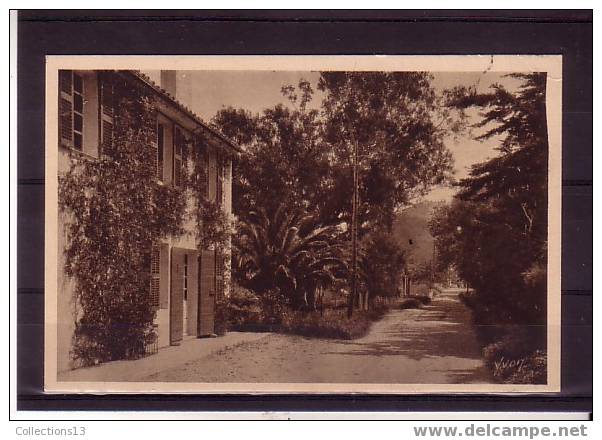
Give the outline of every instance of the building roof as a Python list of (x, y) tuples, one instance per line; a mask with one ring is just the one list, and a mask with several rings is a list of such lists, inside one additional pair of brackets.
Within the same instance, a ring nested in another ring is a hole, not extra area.
[(178, 100), (164, 89), (162, 88), (146, 75), (139, 71), (135, 70), (127, 70), (128, 73), (142, 83), (149, 87), (175, 107), (197, 123), (223, 141), (230, 147), (238, 153), (242, 153), (243, 151), (236, 143), (227, 137), (214, 127), (204, 121), (195, 113), (189, 108)]

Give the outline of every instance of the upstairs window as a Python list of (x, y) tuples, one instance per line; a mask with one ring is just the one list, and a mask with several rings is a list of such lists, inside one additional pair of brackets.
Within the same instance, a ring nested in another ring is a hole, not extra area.
[(175, 127), (174, 132), (174, 141), (173, 170), (173, 178), (174, 186), (178, 187), (182, 185), (182, 178), (183, 156), (183, 152), (185, 140), (184, 135), (179, 127)]
[(81, 152), (96, 158), (103, 153), (103, 148), (114, 143), (113, 115), (114, 109), (114, 76), (110, 72), (91, 70), (58, 70), (59, 85), (58, 100), (58, 128), (59, 146)]

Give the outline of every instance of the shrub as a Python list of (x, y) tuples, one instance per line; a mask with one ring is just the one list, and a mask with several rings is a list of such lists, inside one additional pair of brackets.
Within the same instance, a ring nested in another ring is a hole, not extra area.
[(483, 346), (483, 356), (495, 379), (501, 383), (524, 384), (532, 384), (545, 383), (547, 378), (546, 329), (545, 324), (535, 325), (510, 325), (503, 323), (509, 320), (495, 312), (500, 309), (493, 304), (484, 303), (474, 291), (459, 294), (460, 300), (472, 310), (478, 340)]
[(223, 298), (216, 302), (215, 329), (217, 334), (223, 334), (229, 330), (246, 330), (245, 326), (261, 322), (261, 310), (258, 297), (248, 290), (234, 284), (232, 287), (229, 297)]
[(353, 339), (365, 334), (369, 326), (369, 320), (357, 318), (347, 319), (345, 312), (328, 309), (322, 314), (315, 312), (308, 313), (296, 312), (290, 313), (282, 323), (282, 332), (287, 333), (310, 337), (341, 339)]
[(532, 329), (512, 328), (507, 334), (497, 341), (486, 345), (482, 352), (487, 364), (491, 369), (496, 380), (505, 383), (545, 383), (547, 376), (547, 355), (546, 350), (537, 347), (543, 346), (540, 335)]
[(539, 384), (546, 383), (547, 377), (547, 353), (543, 350), (537, 350), (524, 357), (516, 358), (507, 358), (502, 355), (498, 357), (494, 356), (495, 348), (488, 345), (487, 350), (491, 360), (488, 364), (492, 369), (495, 380), (505, 383), (518, 384)]
[(283, 319), (286, 315), (288, 310), (286, 305), (288, 300), (286, 298), (279, 289), (275, 288), (264, 293), (260, 298), (260, 321), (267, 327), (268, 331), (276, 331), (281, 324)]
[(419, 299), (415, 298), (406, 298), (400, 302), (399, 308), (402, 309), (414, 309), (421, 308), (423, 304)]
[(432, 300), (429, 296), (425, 295), (421, 295), (417, 296), (411, 297), (416, 299), (419, 301), (424, 305), (426, 305), (430, 304)]
[(382, 301), (377, 300), (372, 304), (372, 308), (367, 312), (370, 320), (375, 321), (379, 320), (385, 316), (391, 309), (390, 305)]
[(459, 293), (458, 297), (463, 304), (472, 309), (474, 309), (476, 305), (476, 300), (474, 292), (470, 291), (468, 292), (463, 292)]
[(524, 358), (525, 362), (523, 368), (514, 370), (506, 380), (506, 383), (521, 384), (545, 384), (547, 381), (547, 353), (543, 350), (537, 350), (528, 357)]
[(293, 334), (309, 337), (339, 339), (351, 340), (359, 338), (367, 334), (373, 322), (382, 318), (389, 309), (385, 304), (380, 304), (370, 311), (356, 311), (352, 317), (348, 318), (345, 310), (333, 309), (325, 309), (323, 314), (317, 312), (305, 313), (296, 311), (288, 313), (282, 323), (281, 332)]
[(400, 284), (402, 272), (398, 268), (405, 266), (406, 255), (394, 236), (390, 234), (381, 232), (373, 232), (362, 241), (359, 261), (360, 273), (365, 284), (371, 295), (378, 297), (395, 297), (397, 293), (395, 288)]
[(229, 330), (228, 313), (228, 298), (221, 298), (216, 300), (215, 307), (214, 330), (217, 335), (223, 335)]
[(341, 339), (354, 339), (364, 336), (369, 330), (372, 323), (382, 318), (390, 309), (389, 305), (377, 298), (369, 311), (356, 311), (350, 320), (345, 308), (337, 308), (327, 307), (323, 310), (309, 312), (290, 309), (285, 300), (287, 298), (276, 289), (267, 292), (260, 297), (239, 286), (233, 286), (230, 297), (216, 303), (216, 333), (221, 334), (228, 330), (260, 332), (275, 332), (299, 335), (309, 337)]

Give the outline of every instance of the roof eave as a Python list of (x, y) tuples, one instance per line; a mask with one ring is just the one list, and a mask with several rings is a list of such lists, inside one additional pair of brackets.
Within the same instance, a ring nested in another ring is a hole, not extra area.
[(190, 109), (177, 100), (177, 99), (161, 88), (157, 85), (145, 75), (140, 72), (133, 70), (127, 70), (126, 72), (133, 78), (137, 80), (155, 92), (160, 97), (175, 107), (203, 128), (222, 140), (225, 144), (237, 154), (240, 154), (244, 152), (236, 143), (221, 133), (220, 131), (204, 122), (203, 120)]

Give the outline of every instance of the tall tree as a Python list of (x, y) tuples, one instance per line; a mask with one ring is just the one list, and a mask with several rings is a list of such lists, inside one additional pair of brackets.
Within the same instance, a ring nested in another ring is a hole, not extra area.
[(516, 93), (512, 93), (499, 84), (493, 85), (489, 93), (477, 94), (474, 88), (456, 88), (449, 94), (451, 105), (461, 109), (472, 107), (482, 108), (481, 119), (474, 127), (486, 129), (477, 139), (484, 140), (502, 136), (498, 147), (499, 155), (489, 161), (473, 166), (468, 178), (461, 181), (460, 199), (477, 201), (488, 199), (497, 199), (506, 204), (504, 208), (529, 238), (545, 242), (547, 234), (547, 175), (548, 153), (547, 125), (545, 99), (546, 73), (507, 75), (523, 81)]
[(333, 188), (322, 202), (323, 209), (329, 216), (349, 219), (350, 215), (352, 183), (352, 150), (355, 142), (358, 146), (360, 170), (359, 176), (360, 222), (365, 225), (364, 232), (372, 225), (377, 224), (390, 228), (395, 210), (405, 205), (415, 196), (426, 193), (432, 185), (441, 183), (449, 177), (452, 167), (452, 157), (442, 141), (452, 126), (449, 111), (438, 105), (440, 99), (431, 84), (432, 75), (422, 72), (323, 72), (317, 87), (327, 95), (322, 104), (324, 123), (324, 138), (331, 147), (334, 170)]
[(324, 95), (320, 109), (310, 108), (313, 92), (310, 84), (302, 79), (296, 87), (288, 86), (281, 91), (294, 106), (278, 105), (256, 115), (241, 109), (228, 108), (219, 112), (212, 122), (225, 134), (240, 143), (247, 153), (240, 162), (234, 188), (235, 206), (241, 214), (266, 203), (277, 204), (283, 201), (319, 213), (323, 223), (333, 224), (349, 222), (351, 214), (352, 170), (352, 146), (358, 141), (360, 161), (360, 218), (362, 223), (369, 222), (390, 226), (394, 211), (418, 195), (426, 193), (432, 185), (440, 183), (449, 178), (452, 168), (452, 157), (442, 141), (454, 126), (449, 110), (440, 106), (440, 99), (431, 84), (432, 76), (421, 72), (323, 72), (317, 85)]
[(438, 97), (431, 85), (432, 77), (425, 73), (326, 72), (321, 74), (318, 87), (324, 94), (320, 109), (310, 107), (313, 91), (311, 85), (302, 79), (296, 87), (288, 86), (281, 89), (291, 106), (278, 105), (255, 115), (231, 108), (220, 111), (213, 121), (223, 132), (241, 144), (246, 151), (238, 165), (234, 180), (234, 210), (244, 224), (252, 223), (249, 213), (263, 211), (271, 219), (284, 207), (289, 215), (297, 210), (312, 214), (317, 226), (340, 226), (332, 231), (340, 242), (347, 240), (350, 233), (353, 185), (352, 164), (352, 148), (357, 145), (360, 167), (359, 178), (359, 211), (360, 237), (370, 228), (390, 229), (395, 210), (408, 203), (412, 197), (426, 192), (434, 184), (440, 183), (450, 176), (452, 160), (450, 152), (445, 148), (443, 140), (450, 125), (449, 110), (441, 109)]
[(403, 273), (403, 268), (406, 262), (406, 256), (404, 252), (396, 241), (393, 235), (382, 232), (375, 232), (364, 237), (360, 259), (360, 268), (361, 278), (365, 286), (369, 296), (369, 301), (373, 301), (377, 297), (393, 297), (398, 294), (397, 289), (401, 281), (401, 277)]
[(320, 200), (328, 189), (330, 170), (328, 152), (322, 138), (322, 126), (318, 110), (306, 108), (313, 94), (309, 82), (301, 80), (297, 89), (290, 86), (283, 88), (282, 93), (293, 103), (291, 107), (280, 104), (265, 110), (260, 114), (253, 114), (241, 109), (228, 108), (220, 111), (212, 121), (223, 133), (235, 140), (245, 149), (245, 153), (238, 162), (234, 175), (234, 210), (237, 215), (245, 217), (246, 213), (262, 208), (269, 213), (273, 213), (282, 205), (286, 205), (293, 209), (303, 209), (309, 211), (315, 211)]
[(515, 93), (496, 83), (487, 93), (477, 93), (474, 88), (459, 87), (448, 92), (449, 104), (463, 110), (473, 107), (481, 110), (481, 119), (474, 127), (483, 131), (476, 139), (499, 139), (498, 156), (472, 167), (469, 177), (459, 183), (460, 190), (451, 206), (443, 209), (433, 221), (432, 229), (437, 238), (437, 244), (440, 261), (454, 264), (462, 277), (474, 286), (484, 319), (496, 319), (503, 322), (541, 324), (545, 321), (546, 301), (547, 214), (547, 166), (548, 148), (545, 101), (546, 73), (511, 74), (523, 82)]

